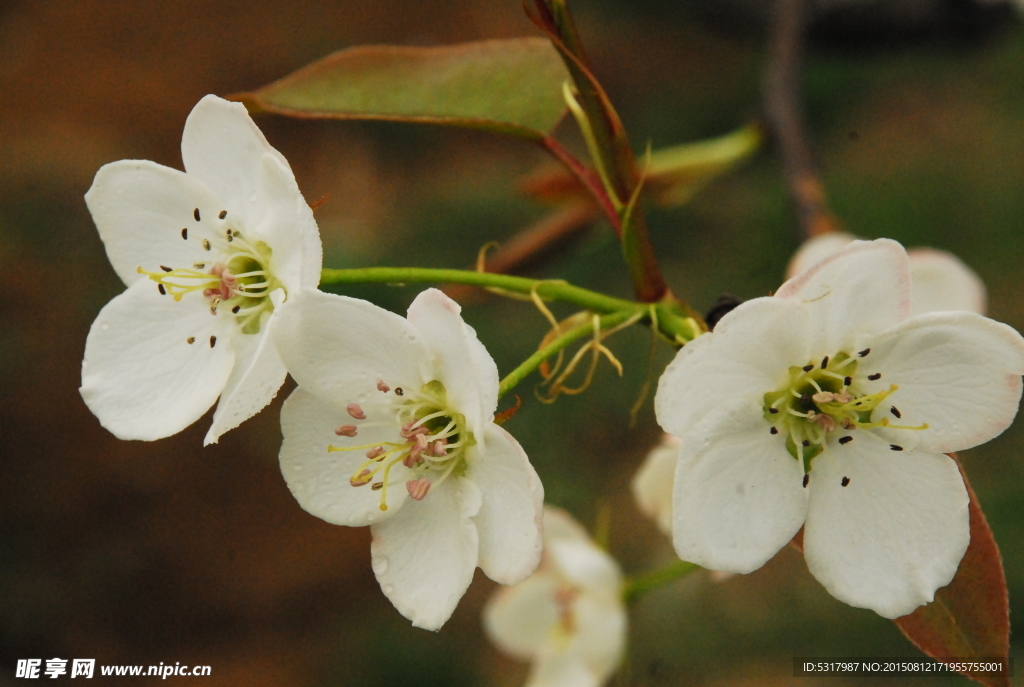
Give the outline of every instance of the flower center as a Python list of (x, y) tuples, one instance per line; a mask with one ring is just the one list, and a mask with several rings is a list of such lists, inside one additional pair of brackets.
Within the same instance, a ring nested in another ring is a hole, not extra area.
[[(196, 262), (190, 267), (171, 267), (160, 265), (161, 272), (149, 272), (138, 266), (137, 271), (158, 284), (161, 295), (170, 295), (178, 302), (188, 293), (199, 291), (208, 299), (211, 315), (226, 308), (238, 318), (242, 333), (255, 334), (260, 330), (261, 315), (274, 309), (270, 294), (284, 285), (268, 270), (272, 251), (263, 241), (248, 242), (239, 231), (228, 228), (225, 233), (225, 240), (216, 260), (207, 262)], [(204, 238), (203, 247), (210, 251), (210, 241)]]
[[(390, 478), (391, 469), (399, 462), (412, 471), (412, 479), (406, 479), (405, 485), (412, 499), (421, 500), (434, 488), (450, 476), (461, 476), (466, 470), (466, 450), (476, 443), (472, 433), (467, 430), (465, 416), (448, 408), (446, 388), (435, 379), (418, 390), (397, 388), (393, 390), (395, 398), (382, 408), (382, 415), (391, 415), (389, 419), (341, 425), (334, 430), (338, 436), (356, 437), (360, 429), (372, 426), (394, 426), (400, 440), (350, 446), (328, 446), (328, 451), (366, 451), (366, 461), (355, 470), (349, 480), (352, 487), (371, 485), (371, 489), (381, 491), (380, 510), (387, 511), (386, 496), (388, 487), (394, 485)], [(350, 403), (347, 408), (348, 415), (356, 421), (368, 420), (367, 414), (358, 403)], [(378, 380), (377, 389), (386, 394), (392, 393), (391, 388), (382, 380)]]
[[(825, 449), (828, 439), (834, 432), (885, 427), (896, 429), (919, 430), (928, 429), (927, 423), (916, 427), (892, 424), (888, 416), (872, 422), (872, 412), (898, 390), (898, 385), (892, 383), (888, 389), (869, 394), (862, 390), (864, 380), (876, 381), (882, 378), (882, 373), (867, 374), (858, 372), (859, 362), (870, 354), (870, 348), (853, 355), (843, 352), (800, 367), (789, 367), (787, 383), (779, 390), (764, 394), (764, 417), (771, 426), (771, 435), (785, 434), (787, 451), (803, 465), (805, 475), (810, 472), (812, 460)], [(896, 419), (901, 417), (900, 411), (893, 404), (889, 411)], [(840, 444), (852, 441), (852, 437), (848, 434), (839, 439)], [(903, 450), (898, 445), (892, 445), (893, 450)]]

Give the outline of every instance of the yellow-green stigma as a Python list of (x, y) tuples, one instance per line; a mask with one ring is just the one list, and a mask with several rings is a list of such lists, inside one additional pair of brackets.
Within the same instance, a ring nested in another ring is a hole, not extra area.
[[(864, 393), (861, 388), (862, 379), (874, 381), (881, 379), (881, 373), (858, 375), (859, 359), (871, 354), (869, 348), (853, 356), (844, 352), (809, 363), (802, 367), (789, 367), (787, 383), (779, 390), (764, 394), (764, 417), (771, 426), (769, 433), (785, 435), (787, 452), (802, 463), (805, 474), (811, 471), (811, 461), (825, 449), (829, 437), (836, 431), (848, 433), (838, 440), (841, 445), (853, 440), (849, 433), (857, 429), (889, 428), (919, 430), (928, 429), (927, 423), (916, 427), (893, 425), (887, 416), (872, 422), (872, 412), (899, 388), (897, 384), (890, 384), (889, 388), (870, 394)], [(896, 418), (901, 417), (897, 408), (892, 406), (891, 411)], [(903, 449), (893, 444), (893, 451)]]
[(386, 499), (392, 467), (400, 462), (414, 474), (412, 479), (403, 478), (410, 497), (419, 501), (450, 476), (462, 476), (467, 468), (467, 449), (476, 443), (472, 433), (467, 429), (465, 416), (449, 408), (446, 389), (441, 382), (434, 380), (415, 391), (398, 387), (393, 390), (382, 380), (378, 380), (377, 390), (392, 397), (384, 407), (390, 418), (373, 421), (358, 403), (350, 403), (347, 407), (347, 414), (360, 424), (345, 424), (334, 429), (337, 436), (356, 437), (361, 428), (377, 425), (390, 425), (397, 429), (397, 440), (349, 446), (328, 446), (328, 452), (366, 451), (366, 460), (353, 473), (349, 481), (354, 488), (370, 485), (371, 489), (381, 491), (380, 510), (388, 510)]

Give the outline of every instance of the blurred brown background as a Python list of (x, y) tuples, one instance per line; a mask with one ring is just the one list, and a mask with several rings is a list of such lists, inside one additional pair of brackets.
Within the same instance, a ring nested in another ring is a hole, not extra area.
[[(10, 0), (0, 3), (0, 566), (0, 684), (12, 683), (17, 658), (95, 658), (99, 664), (210, 664), (212, 677), (169, 681), (210, 685), (518, 685), (526, 667), (499, 655), (480, 633), (479, 610), (495, 585), (480, 574), (449, 623), (437, 635), (412, 629), (379, 592), (369, 566), (369, 531), (331, 526), (303, 512), (286, 489), (276, 463), (280, 400), (209, 449), (200, 447), (208, 418), (176, 437), (153, 443), (121, 442), (100, 427), (77, 395), (86, 332), (100, 307), (124, 288), (110, 269), (82, 198), (101, 164), (124, 158), (150, 159), (180, 169), (179, 141), (186, 115), (202, 95), (253, 89), (333, 50), (361, 43), (434, 44), (535, 33), (516, 0), (321, 2), (310, 0), (132, 2), (117, 0), (48, 3)], [(836, 210), (853, 233), (954, 250), (987, 280), (993, 317), (1024, 329), (1024, 29), (1006, 6), (981, 11), (966, 2), (937, 2), (910, 23), (848, 20), (825, 11), (809, 59), (807, 97), (812, 131)], [(545, 161), (539, 151), (483, 134), (385, 124), (302, 122), (266, 117), (257, 123), (289, 160), (309, 201), (330, 194), (318, 212), (327, 265), (470, 265), (484, 242), (507, 239), (546, 210), (514, 193), (515, 180)], [(645, 598), (632, 612), (633, 652), (622, 685), (816, 684), (791, 677), (793, 655), (917, 656), (890, 622), (835, 601), (809, 576), (800, 555), (787, 549), (760, 572), (716, 585), (701, 573)], [(621, 109), (636, 147), (666, 145), (724, 133), (756, 114), (765, 52), (756, 17), (736, 2), (712, 12), (670, 1), (576, 0), (580, 26), (597, 69)], [(624, 429), (645, 376), (648, 338), (639, 330), (611, 341), (628, 369), (622, 380), (604, 370), (589, 393), (541, 407), (524, 387), (524, 410), (507, 426), (527, 448), (552, 501), (591, 525), (602, 507), (612, 510), (611, 550), (631, 573), (671, 561), (671, 547), (631, 505), (627, 482), (658, 433), (648, 401), (636, 430)], [(768, 151), (679, 210), (652, 210), (651, 229), (674, 290), (704, 310), (722, 290), (753, 298), (776, 288), (798, 239), (775, 157)], [(963, 458), (1004, 553), (1014, 609), (1024, 602), (1024, 431), (1018, 428)], [(465, 311), (505, 373), (525, 357), (545, 331), (540, 316), (523, 304), (488, 301)], [(551, 258), (539, 271), (628, 297), (630, 292), (609, 230), (598, 226), (570, 251)], [(415, 291), (368, 286), (345, 292), (403, 312)], [(917, 684), (964, 684), (960, 678), (917, 678)]]

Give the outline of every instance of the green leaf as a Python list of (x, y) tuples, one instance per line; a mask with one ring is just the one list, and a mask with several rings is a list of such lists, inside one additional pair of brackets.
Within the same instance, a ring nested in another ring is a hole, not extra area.
[(486, 130), (533, 140), (543, 139), (557, 124), (566, 110), (561, 85), (570, 77), (557, 53), (545, 39), (535, 38), (501, 39), (437, 47), (361, 46), (339, 51), (253, 92), (235, 95), (253, 112), (265, 111), (296, 117), (350, 119), (369, 119), (438, 124)]
[[(1009, 653), (1009, 611), (1006, 581), (998, 548), (980, 506), (963, 470), (960, 466), (970, 498), (969, 506), (971, 538), (970, 544), (951, 583), (936, 592), (934, 601), (895, 621), (903, 633), (927, 655), (937, 658), (1007, 658)], [(1007, 674), (961, 671), (965, 676), (990, 687), (1007, 687), (1011, 684)]]
[[(763, 142), (763, 133), (758, 125), (750, 124), (720, 137), (675, 146), (653, 151), (647, 160), (638, 160), (643, 180), (643, 195), (661, 206), (678, 206), (686, 203), (709, 183), (753, 155)], [(543, 200), (556, 201), (587, 196), (587, 192), (578, 179), (561, 167), (543, 170), (528, 177), (521, 185), (525, 193)]]

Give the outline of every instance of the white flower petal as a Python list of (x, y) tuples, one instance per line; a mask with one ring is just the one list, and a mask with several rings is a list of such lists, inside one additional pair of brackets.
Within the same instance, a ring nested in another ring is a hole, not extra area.
[(773, 391), (785, 381), (789, 366), (806, 364), (810, 352), (807, 343), (811, 331), (806, 309), (798, 302), (768, 297), (747, 301), (721, 319), (713, 332), (701, 336), (681, 349), (660, 379), (655, 399), (655, 408), (658, 422), (666, 432), (682, 437), (708, 413), (723, 403), (743, 397), (761, 402), (765, 393)]
[(935, 249), (921, 248), (908, 250), (912, 274), (913, 290), (912, 315), (930, 312), (963, 310), (980, 314), (985, 314), (987, 297), (984, 284), (978, 275), (962, 261), (953, 254)]
[(335, 398), (340, 403), (375, 403), (382, 393), (377, 390), (377, 379), (383, 380), (392, 390), (407, 385), (417, 389), (432, 380), (425, 378), (430, 355), (418, 330), (404, 318), (365, 301), (311, 290), (289, 296), (289, 305), (275, 315), (280, 319), (275, 334), (278, 350), (289, 372), (306, 391), (322, 398)]
[(943, 453), (967, 449), (995, 438), (1011, 424), (1017, 412), (1022, 389), (1021, 376), (1024, 372), (1024, 338), (1010, 327), (973, 313), (963, 312), (939, 312), (916, 316), (878, 336), (862, 339), (872, 352), (860, 362), (859, 372), (880, 371), (882, 379), (864, 384), (867, 390), (874, 391), (896, 383), (900, 388), (875, 413), (876, 417), (888, 411), (891, 404), (897, 406), (901, 414), (900, 424), (912, 426), (928, 423), (929, 429), (918, 432), (921, 450)]
[(250, 218), (246, 225), (246, 237), (261, 240), (273, 248), (270, 264), (271, 271), (292, 293), (304, 288), (313, 290), (319, 283), (322, 261), (322, 247), (318, 228), (311, 210), (305, 201), (289, 168), (275, 156), (266, 153), (259, 161), (260, 199), (266, 208), (260, 216)]
[[(419, 294), (409, 307), (408, 319), (422, 334), (427, 344), (434, 353), (437, 377), (446, 386), (450, 406), (465, 414), (471, 431), (479, 431), (491, 418), (496, 408), (499, 379), (496, 365), (490, 355), (479, 341), (474, 330), (462, 320), (460, 306), (437, 289), (427, 289)], [(477, 437), (478, 443), (485, 437)]]
[(261, 182), (261, 161), (264, 155), (270, 154), (288, 169), (287, 160), (268, 143), (262, 133), (249, 116), (244, 105), (227, 101), (213, 95), (207, 95), (198, 102), (186, 120), (182, 140), (182, 156), (186, 172), (202, 182), (222, 200), (236, 206), (228, 211), (240, 213), (246, 220), (246, 224), (257, 223), (268, 210)]
[(790, 260), (786, 272), (786, 280), (791, 279), (812, 267), (819, 262), (839, 252), (850, 243), (858, 239), (854, 235), (843, 232), (830, 232), (807, 239), (804, 241)]
[(739, 401), (717, 409), (703, 420), (684, 438), (676, 474), (673, 507), (675, 548), (680, 558), (713, 570), (748, 573), (762, 566), (796, 534), (804, 520), (808, 491), (802, 487), (803, 471), (801, 465), (787, 452), (783, 435), (771, 436), (760, 405), (752, 401)]
[(553, 539), (548, 541), (545, 552), (550, 558), (552, 566), (557, 569), (561, 577), (576, 587), (581, 588), (589, 594), (596, 594), (600, 596), (618, 596), (621, 584), (621, 575), (617, 565), (611, 557), (588, 540)]
[(544, 507), (543, 522), (544, 529), (543, 534), (545, 542), (560, 539), (574, 540), (593, 543), (586, 529), (581, 526), (569, 513), (562, 509), (548, 505)]
[(641, 467), (635, 475), (631, 483), (632, 492), (641, 512), (656, 522), (660, 530), (668, 536), (672, 534), (672, 501), (674, 476), (681, 446), (679, 438), (670, 434), (664, 434), (662, 442), (650, 451)]
[(493, 423), (486, 425), (486, 448), (470, 454), (465, 478), (475, 483), (482, 493), (482, 506), (474, 519), (479, 533), (479, 566), (491, 579), (503, 584), (517, 584), (532, 574), (540, 561), (542, 545), (543, 491), (541, 483), (521, 446), (509, 433)]
[(850, 605), (871, 609), (887, 618), (897, 618), (932, 600), (936, 590), (951, 581), (970, 540), (967, 492), (954, 461), (944, 455), (919, 452), (895, 452), (870, 432), (856, 432), (854, 441), (841, 446), (833, 444), (813, 461), (809, 489), (811, 493), (804, 535), (805, 556), (810, 571), (834, 597)]
[(204, 446), (217, 442), (219, 437), (256, 414), (271, 402), (284, 382), (287, 375), (287, 371), (277, 352), (271, 330), (279, 323), (273, 316), (264, 316), (260, 330), (257, 334), (235, 336), (232, 342), (236, 351), (236, 359), (222, 393), (209, 430), (204, 440)]
[(614, 594), (602, 596), (587, 594), (581, 594), (573, 606), (574, 621), (577, 631), (568, 652), (583, 659), (591, 671), (603, 681), (619, 666), (626, 643), (628, 626), (626, 610), (617, 593), (619, 589), (613, 588)]
[[(203, 241), (221, 237), (217, 214), (223, 203), (198, 180), (182, 172), (149, 161), (123, 160), (100, 167), (85, 199), (105, 247), (110, 262), (124, 283), (128, 285), (148, 278), (136, 270), (140, 267), (151, 272), (160, 272), (160, 264), (175, 267), (190, 267), (197, 262), (210, 261), (211, 253), (203, 249)], [(200, 221), (196, 221), (194, 214), (198, 207), (201, 213)]]
[(811, 345), (811, 352), (816, 355), (833, 355), (850, 347), (858, 335), (882, 332), (909, 316), (911, 301), (911, 279), (909, 261), (903, 247), (897, 242), (885, 238), (869, 242), (857, 241), (782, 285), (776, 294), (777, 298), (794, 300), (806, 304), (813, 324), (814, 340)]
[[(90, 329), (83, 362), (81, 394), (89, 408), (106, 428), (121, 439), (155, 440), (176, 433), (193, 423), (207, 411), (221, 392), (234, 362), (235, 354), (231, 339), (238, 332), (234, 319), (223, 314), (212, 316), (201, 297), (189, 294), (180, 302), (159, 294), (155, 284), (147, 280), (135, 284), (104, 306)], [(211, 337), (217, 337), (212, 347)]]
[(534, 664), (529, 677), (524, 687), (597, 687), (603, 682), (603, 678), (598, 676), (589, 668), (581, 657), (565, 651), (558, 652), (552, 651), (549, 655), (541, 656)]
[[(360, 431), (358, 436), (352, 439), (339, 437), (334, 432), (334, 427), (351, 422), (343, 402), (335, 404), (309, 393), (303, 386), (291, 393), (283, 405), (281, 416), (283, 441), (280, 453), (280, 465), (287, 485), (304, 510), (332, 524), (352, 526), (363, 526), (394, 516), (409, 498), (405, 483), (410, 477), (410, 471), (399, 462), (390, 469), (386, 495), (387, 511), (380, 511), (382, 492), (372, 490), (371, 485), (353, 487), (349, 480), (367, 463), (366, 450), (328, 452), (327, 447), (369, 444), (395, 439), (394, 427), (370, 427)], [(383, 481), (383, 471), (372, 482)], [(369, 469), (379, 467), (376, 462)]]
[(463, 479), (447, 480), (434, 489), (421, 501), (408, 500), (396, 515), (371, 527), (373, 538), (371, 549), (374, 573), (383, 591), (399, 612), (411, 620), (414, 626), (436, 631), (447, 621), (471, 582), (478, 558), (478, 540), (477, 529), (471, 518), (479, 511), (481, 499), (479, 491), (471, 481)]
[(526, 660), (531, 658), (549, 641), (551, 633), (559, 621), (559, 608), (556, 602), (556, 596), (560, 585), (556, 575), (550, 572), (539, 571), (531, 577), (513, 587), (500, 588), (491, 598), (483, 610), (484, 625), (490, 637), (501, 649), (518, 658)]

